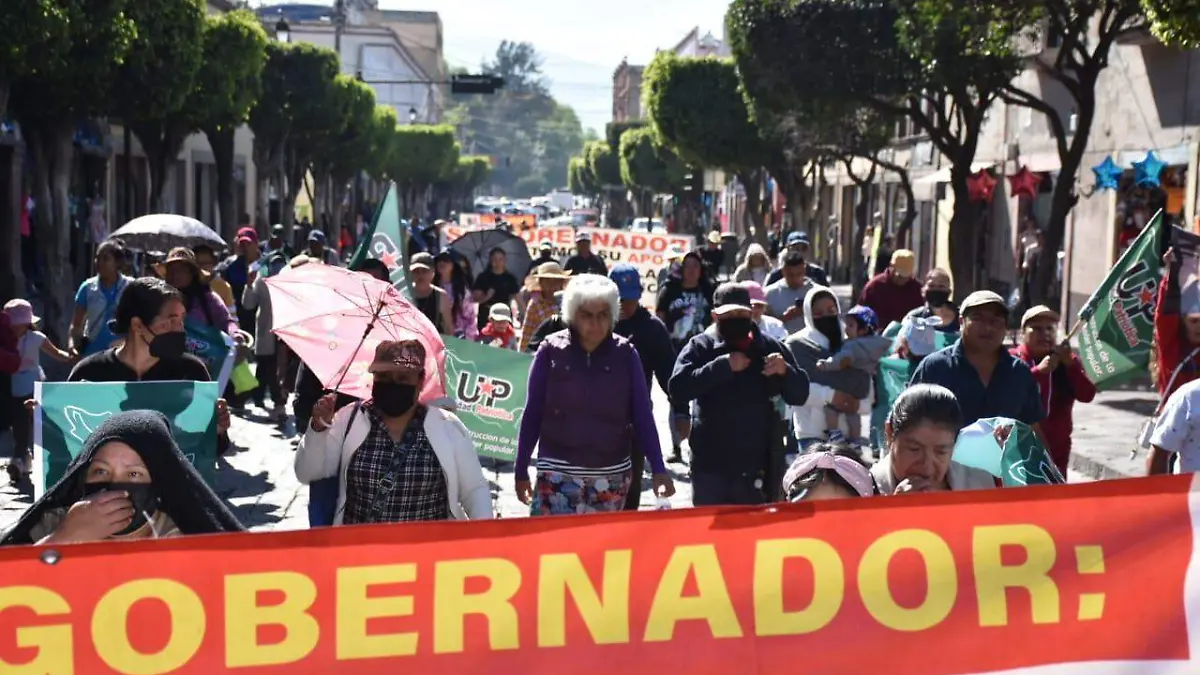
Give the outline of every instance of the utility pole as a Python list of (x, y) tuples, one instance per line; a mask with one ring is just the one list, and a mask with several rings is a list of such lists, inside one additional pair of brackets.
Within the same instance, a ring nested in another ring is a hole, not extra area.
[(341, 47), (341, 40), (346, 18), (345, 13), (345, 0), (335, 0), (333, 21), (334, 23), (335, 51), (338, 55), (339, 61), (339, 72), (341, 69), (342, 56)]

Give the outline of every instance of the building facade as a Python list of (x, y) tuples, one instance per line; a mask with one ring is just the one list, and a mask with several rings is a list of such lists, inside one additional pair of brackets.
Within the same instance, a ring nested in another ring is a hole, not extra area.
[(614, 72), (613, 79), (613, 105), (612, 122), (625, 122), (642, 119), (646, 116), (642, 101), (641, 92), (644, 70), (644, 66), (631, 65), (624, 59)]

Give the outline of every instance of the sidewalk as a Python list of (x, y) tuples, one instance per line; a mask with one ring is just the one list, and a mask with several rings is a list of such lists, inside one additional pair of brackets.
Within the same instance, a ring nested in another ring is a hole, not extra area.
[(1151, 391), (1130, 389), (1101, 392), (1092, 404), (1077, 404), (1075, 408), (1073, 444), (1070, 468), (1094, 479), (1126, 478), (1145, 475), (1146, 454), (1140, 451), (1136, 458), (1130, 457), (1142, 424), (1153, 413), (1157, 403), (1157, 395)]

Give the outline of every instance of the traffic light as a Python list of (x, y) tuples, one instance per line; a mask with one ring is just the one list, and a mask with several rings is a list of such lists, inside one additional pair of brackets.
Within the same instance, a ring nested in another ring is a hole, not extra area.
[(451, 77), (451, 91), (455, 94), (491, 94), (504, 87), (504, 79), (498, 76), (485, 74), (483, 75), (455, 75)]

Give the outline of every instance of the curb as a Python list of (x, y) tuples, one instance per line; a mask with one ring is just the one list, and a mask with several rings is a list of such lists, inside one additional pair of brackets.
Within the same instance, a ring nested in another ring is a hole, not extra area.
[(1092, 479), (1099, 480), (1105, 480), (1131, 478), (1138, 477), (1125, 470), (1114, 467), (1109, 464), (1093, 458), (1084, 453), (1072, 452), (1070, 457), (1069, 468)]

